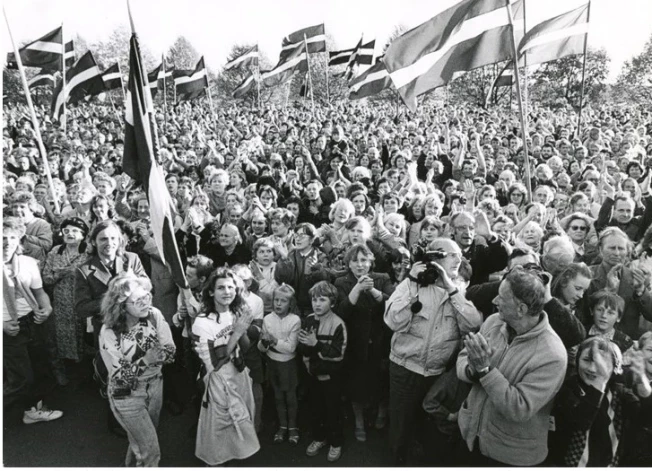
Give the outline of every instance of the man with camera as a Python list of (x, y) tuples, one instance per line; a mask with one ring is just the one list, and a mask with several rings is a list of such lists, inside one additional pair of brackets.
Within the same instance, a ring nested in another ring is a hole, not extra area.
[(450, 239), (438, 238), (430, 243), (422, 261), (416, 262), (405, 280), (401, 282), (387, 302), (384, 321), (393, 332), (390, 357), (390, 441), (396, 465), (401, 465), (405, 462), (411, 433), (417, 420), (423, 398), (430, 387), (439, 376), (447, 370), (455, 358), (462, 339), (469, 333), (478, 330), (482, 322), (482, 316), (464, 294), (464, 281), (459, 278), (458, 272), (462, 259), (462, 252), (456, 243)]

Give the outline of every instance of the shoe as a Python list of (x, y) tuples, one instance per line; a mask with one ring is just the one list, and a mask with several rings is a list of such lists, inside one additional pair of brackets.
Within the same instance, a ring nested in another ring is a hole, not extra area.
[(335, 447), (331, 446), (328, 453), (327, 458), (328, 462), (334, 462), (340, 459), (342, 447)]
[(285, 441), (288, 429), (285, 427), (280, 427), (274, 436), (273, 442), (279, 444), (279, 443), (283, 443)]
[(64, 415), (62, 411), (55, 410), (51, 410), (46, 406), (42, 404), (40, 400), (36, 407), (32, 407), (29, 411), (25, 411), (23, 417), (23, 424), (31, 424), (39, 422), (45, 422), (55, 420), (60, 418)]
[(356, 427), (354, 431), (354, 435), (357, 441), (364, 442), (366, 442), (366, 432), (364, 428), (360, 428)]
[(289, 431), (289, 436), (288, 441), (291, 445), (295, 446), (298, 445), (300, 438), (299, 430), (296, 428), (290, 428)]
[(382, 416), (378, 415), (375, 421), (375, 429), (380, 430), (386, 427), (387, 423), (387, 418), (386, 416)]
[(306, 455), (309, 456), (316, 456), (323, 447), (327, 445), (325, 441), (314, 441), (312, 442), (311, 442), (306, 451)]

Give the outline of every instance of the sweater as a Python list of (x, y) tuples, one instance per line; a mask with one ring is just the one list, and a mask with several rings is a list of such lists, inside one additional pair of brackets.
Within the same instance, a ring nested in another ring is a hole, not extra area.
[(301, 328), (301, 319), (295, 314), (289, 314), (282, 318), (277, 315), (276, 313), (272, 312), (263, 319), (263, 333), (268, 333), (273, 335), (277, 340), (277, 345), (266, 347), (261, 340), (258, 343), (258, 349), (262, 352), (266, 353), (270, 359), (280, 362), (286, 362), (295, 358), (298, 341), (298, 334)]
[[(555, 396), (562, 386), (567, 366), (567, 355), (562, 341), (549, 325), (547, 314), (543, 313), (538, 324), (529, 331), (515, 337), (508, 343), (508, 326), (497, 313), (489, 317), (479, 330), (493, 350), (490, 362), (492, 369), (476, 382), (459, 412), (458, 421), (462, 437), (472, 451), (477, 438), (479, 439), (480, 452), (487, 457), (513, 466), (533, 466), (542, 463), (548, 455), (548, 438), (549, 418)], [(469, 363), (466, 349), (462, 349), (457, 360), (457, 374), (459, 379), (466, 382), (472, 382), (465, 372)]]

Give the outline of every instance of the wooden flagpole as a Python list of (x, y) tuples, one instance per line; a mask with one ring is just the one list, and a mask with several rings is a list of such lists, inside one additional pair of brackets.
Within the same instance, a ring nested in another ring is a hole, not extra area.
[[(111, 103), (113, 109), (116, 116), (117, 117), (121, 127), (123, 126), (123, 123), (120, 117), (120, 115), (116, 107), (115, 106), (114, 101), (112, 97), (112, 91), (108, 91), (107, 94)], [(125, 101), (125, 108), (126, 106), (126, 99)]]
[(119, 73), (120, 74), (121, 86), (121, 90), (123, 98), (123, 106), (127, 107), (126, 106), (126, 93), (125, 93), (123, 77), (120, 66), (119, 61), (117, 61)]
[(257, 81), (256, 79), (257, 85), (257, 89), (258, 107), (261, 108), (260, 87), (261, 74), (260, 71), (260, 56), (258, 44), (257, 45), (258, 54), (257, 61)]
[[(165, 58), (163, 53), (161, 54), (162, 58), (163, 80), (163, 89), (164, 115), (164, 123), (166, 130), (167, 128), (167, 103), (166, 82), (166, 77)], [(157, 79), (158, 81), (158, 76)]]
[[(19, 50), (14, 40), (5, 8), (3, 7), (3, 12), (7, 26), (8, 31), (14, 52), (17, 64), (21, 78), (24, 92), (30, 112), (30, 116), (35, 133), (40, 154), (43, 160), (46, 177), (52, 195), (55, 213), (60, 214), (60, 208), (54, 187), (46, 151), (41, 137), (40, 126), (33, 104), (23, 64), (19, 52)], [(65, 54), (63, 58), (65, 67)]]
[(65, 56), (65, 44), (63, 22), (61, 24), (62, 55), (62, 82), (63, 104), (63, 108), (60, 123), (65, 133), (66, 129), (67, 120), (66, 117), (66, 103), (67, 99), (66, 80), (65, 73), (66, 69)]
[[(585, 34), (585, 38), (583, 48), (583, 64), (582, 69), (581, 90), (578, 121), (577, 133), (576, 137), (581, 139), (582, 116), (584, 103), (585, 83), (586, 60), (587, 56), (588, 32), (588, 28)], [(591, 1), (589, 0), (587, 10), (587, 24), (589, 24), (591, 7)]]
[(305, 32), (304, 35), (304, 42), (306, 57), (308, 72), (308, 77), (310, 85), (311, 102), (312, 106), (312, 112), (314, 116), (314, 103), (313, 84), (311, 76), (311, 72), (309, 56), (308, 50), (307, 39)]
[[(527, 52), (526, 50), (523, 57), (524, 61), (524, 86), (523, 91), (524, 95), (523, 100), (524, 98), (524, 105), (525, 113), (528, 114), (529, 106), (529, 101), (528, 94), (529, 96), (528, 85), (528, 71)], [(523, 0), (523, 15), (524, 35), (527, 31), (526, 0)]]
[(507, 1), (507, 9), (508, 17), (511, 28), (512, 43), (514, 59), (514, 70), (516, 82), (516, 90), (520, 113), (523, 145), (523, 149), (525, 156), (525, 166), (526, 184), (528, 192), (528, 198), (530, 202), (532, 198), (531, 178), (530, 165), (527, 144), (527, 116), (524, 110), (523, 99), (521, 92), (520, 77), (518, 63), (518, 53), (514, 31), (513, 13), (512, 11), (511, 4)]

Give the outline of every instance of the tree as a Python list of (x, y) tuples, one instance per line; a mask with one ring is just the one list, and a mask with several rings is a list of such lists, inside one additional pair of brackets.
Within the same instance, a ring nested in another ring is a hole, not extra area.
[[(582, 74), (583, 54), (569, 56), (542, 64), (531, 76), (534, 84), (529, 89), (531, 99), (539, 102), (542, 106), (557, 107), (571, 105), (575, 110), (579, 109), (580, 103)], [(607, 91), (606, 81), (610, 59), (604, 49), (597, 50), (589, 49), (587, 53), (584, 93), (586, 103), (598, 104), (602, 101)]]
[(652, 104), (652, 34), (640, 54), (625, 62), (617, 79), (614, 89), (615, 94), (619, 98), (634, 102)]
[[(504, 69), (504, 64), (491, 64), (463, 73), (450, 82), (448, 86), (449, 98), (453, 103), (460, 102), (471, 103), (478, 106), (485, 107), (487, 103), (492, 103), (494, 96), (490, 97), (486, 96), (492, 91), (491, 87), (497, 76)], [(495, 92), (495, 96), (500, 103), (504, 96), (508, 96), (509, 87), (502, 87)]]
[[(93, 56), (102, 71), (118, 61), (124, 78), (126, 78), (129, 70), (129, 57), (131, 32), (125, 25), (120, 25), (114, 30), (106, 40), (94, 43), (86, 47), (92, 51)], [(156, 65), (156, 60), (149, 49), (140, 42), (141, 56), (147, 71)]]
[(201, 56), (196, 50), (188, 39), (183, 36), (179, 36), (170, 48), (165, 56), (168, 64), (173, 64), (178, 69), (194, 69)]

